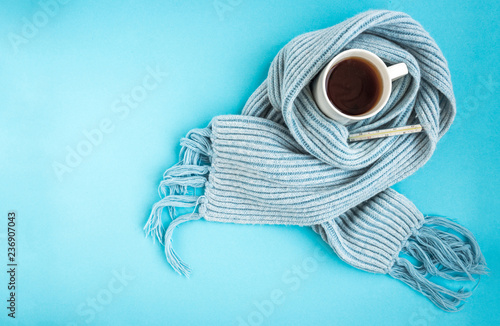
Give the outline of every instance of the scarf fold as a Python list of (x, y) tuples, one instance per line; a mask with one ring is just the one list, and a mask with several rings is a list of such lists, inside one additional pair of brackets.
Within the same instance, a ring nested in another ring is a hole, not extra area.
[[(456, 112), (454, 95), (447, 63), (436, 43), (420, 25), (405, 13), (385, 11), (365, 12), (332, 27), (298, 36), (288, 43), (273, 60), (267, 78), (249, 98), (241, 115), (226, 115), (215, 117), (206, 128), (192, 130), (181, 141), (180, 162), (166, 171), (159, 187), (161, 200), (154, 205), (144, 230), (164, 244), (168, 261), (178, 273), (188, 276), (189, 270), (172, 249), (171, 239), (173, 230), (180, 223), (201, 218), (210, 221), (234, 223), (295, 225), (312, 227), (342, 260), (355, 267), (369, 272), (388, 274), (422, 293), (446, 312), (459, 310), (471, 291), (462, 289), (454, 290), (441, 285), (439, 278), (455, 281), (476, 280), (475, 275), (486, 274), (486, 263), (474, 237), (468, 230), (445, 218), (424, 216), (408, 199), (390, 188), (423, 166), (433, 154), (438, 141), (450, 127)], [(346, 126), (340, 124), (322, 114), (315, 103), (309, 86), (310, 82), (335, 55), (350, 48), (364, 49), (375, 53), (388, 64), (403, 62), (408, 66), (409, 74), (393, 83), (393, 91), (385, 108), (374, 117)], [(410, 125), (420, 123), (425, 129), (421, 133), (349, 143), (348, 134), (357, 132)], [(165, 231), (162, 216), (164, 207), (173, 220)]]

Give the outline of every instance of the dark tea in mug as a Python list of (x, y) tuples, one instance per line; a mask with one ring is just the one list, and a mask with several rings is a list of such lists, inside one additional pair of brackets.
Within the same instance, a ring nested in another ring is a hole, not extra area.
[(377, 69), (368, 61), (359, 57), (351, 57), (341, 61), (332, 67), (326, 79), (327, 81), (326, 88), (328, 97), (331, 102), (338, 110), (347, 115), (355, 116), (364, 114), (370, 111), (378, 102), (382, 93), (382, 79)]

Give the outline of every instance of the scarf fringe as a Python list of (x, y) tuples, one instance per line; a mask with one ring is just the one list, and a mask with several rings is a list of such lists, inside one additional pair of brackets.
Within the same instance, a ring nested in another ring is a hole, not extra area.
[[(147, 236), (152, 236), (154, 241), (157, 239), (161, 244), (165, 244), (163, 240), (165, 230), (163, 224), (162, 218), (163, 208), (167, 207), (169, 208), (169, 215), (172, 220), (176, 219), (175, 218), (176, 214), (175, 208), (181, 208), (179, 207), (187, 208), (196, 206), (199, 198), (198, 196), (180, 195), (169, 195), (153, 205), (152, 211), (148, 220), (144, 228)], [(173, 213), (170, 212), (170, 209), (172, 209)]]
[[(389, 269), (389, 274), (394, 278), (400, 280), (426, 296), (435, 304), (444, 310), (452, 312), (460, 310), (464, 302), (472, 293), (475, 287), (471, 290), (460, 289), (455, 291), (451, 290), (432, 281), (432, 277), (440, 277), (447, 280), (460, 281), (476, 281), (476, 277), (487, 273), (486, 262), (472, 233), (463, 227), (447, 219), (440, 217), (426, 217), (424, 225), (413, 233), (402, 247), (401, 254), (412, 257), (418, 264), (413, 264), (406, 258), (399, 256), (395, 258), (393, 266)], [(478, 278), (476, 285), (480, 282)]]
[[(166, 170), (158, 189), (161, 200), (154, 204), (149, 218), (144, 227), (147, 236), (152, 236), (155, 243), (156, 238), (165, 248), (165, 254), (168, 261), (175, 271), (184, 276), (188, 276), (190, 272), (189, 267), (179, 259), (172, 247), (172, 234), (175, 227), (184, 222), (202, 218), (204, 213), (204, 197), (196, 194), (207, 185), (212, 154), (211, 139), (211, 128), (207, 128), (191, 130), (181, 141), (180, 162)], [(167, 229), (164, 228), (162, 216), (165, 207), (171, 220)], [(194, 207), (192, 212), (178, 217), (180, 209), (189, 208)]]
[(174, 250), (172, 246), (172, 234), (174, 229), (180, 224), (189, 221), (201, 219), (201, 215), (195, 213), (180, 216), (171, 222), (165, 233), (164, 242), (165, 240), (165, 253), (167, 260), (174, 270), (181, 275), (184, 275), (185, 277), (189, 277), (191, 270), (188, 265), (183, 262), (178, 256)]

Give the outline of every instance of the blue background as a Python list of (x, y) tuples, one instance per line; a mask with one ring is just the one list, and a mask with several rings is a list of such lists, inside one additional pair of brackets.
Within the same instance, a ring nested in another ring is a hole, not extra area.
[[(499, 108), (499, 1), (309, 1), (211, 1), (71, 1), (50, 9), (52, 16), (44, 15), (38, 1), (4, 0), (0, 6), (0, 255), (6, 264), (6, 242), (7, 212), (17, 211), (18, 255), (18, 308), (16, 321), (6, 317), (7, 273), (0, 272), (0, 323), (26, 325), (129, 325), (148, 324), (189, 325), (193, 324), (244, 325), (241, 319), (264, 325), (312, 325), (333, 323), (355, 325), (461, 325), (500, 324), (498, 304), (500, 259), (499, 238)], [(179, 276), (168, 266), (161, 247), (145, 237), (142, 228), (157, 197), (157, 187), (164, 170), (176, 162), (180, 138), (193, 127), (204, 127), (214, 115), (240, 112), (247, 98), (266, 77), (269, 64), (281, 47), (298, 34), (333, 25), (366, 9), (385, 8), (408, 12), (425, 27), (437, 41), (449, 63), (459, 112), (450, 132), (443, 138), (431, 160), (421, 170), (393, 187), (408, 197), (425, 213), (452, 217), (475, 233), (491, 270), (460, 313), (442, 313), (424, 297), (393, 278), (360, 271), (340, 261), (311, 229), (297, 227), (234, 225), (198, 221), (179, 226), (174, 235), (175, 248), (194, 270), (190, 280)], [(84, 132), (98, 128), (104, 120), (112, 125), (103, 137), (75, 167), (58, 178), (52, 166), (65, 163), (68, 152), (86, 140)], [(143, 83), (149, 68), (162, 71), (160, 80), (127, 115), (115, 104)], [(289, 277), (294, 266), (308, 267), (302, 279)], [(281, 292), (281, 300), (271, 307), (265, 304)], [(25, 26), (35, 21), (39, 26), (34, 31)], [(316, 255), (317, 250), (328, 256), (325, 260)], [(256, 307), (264, 302), (265, 315)], [(225, 4), (218, 12), (216, 3)]]

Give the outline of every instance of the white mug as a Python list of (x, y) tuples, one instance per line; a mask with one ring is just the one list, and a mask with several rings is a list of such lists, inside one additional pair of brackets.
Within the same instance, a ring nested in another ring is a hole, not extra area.
[[(400, 63), (387, 67), (383, 61), (374, 53), (361, 49), (351, 49), (342, 52), (333, 58), (329, 63), (313, 81), (312, 88), (313, 95), (316, 103), (322, 112), (328, 117), (346, 125), (371, 117), (378, 113), (386, 104), (390, 96), (392, 89), (392, 81), (393, 81), (408, 74), (408, 69), (405, 63)], [(337, 108), (333, 104), (328, 97), (327, 92), (327, 79), (330, 71), (337, 63), (350, 58), (360, 58), (365, 60), (372, 64), (381, 78), (381, 95), (375, 105), (368, 111), (359, 115), (349, 115), (342, 112)]]

